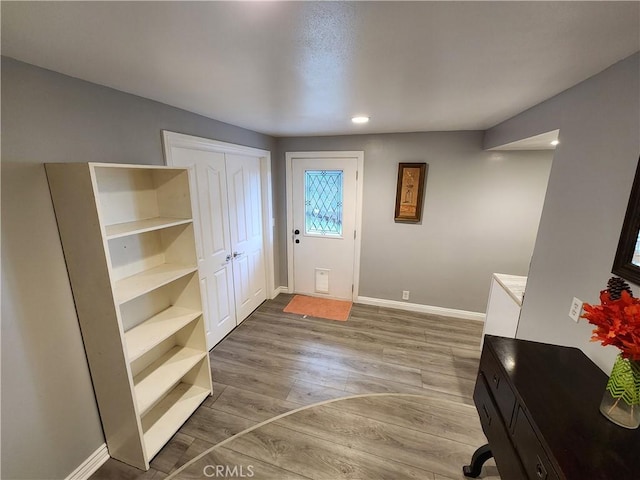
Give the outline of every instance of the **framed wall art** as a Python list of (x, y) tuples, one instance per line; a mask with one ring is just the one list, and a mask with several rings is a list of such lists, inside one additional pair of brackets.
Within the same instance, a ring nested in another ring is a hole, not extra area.
[(405, 223), (419, 223), (422, 218), (422, 213), (424, 193), (428, 165), (425, 163), (399, 163), (398, 171), (396, 201), (395, 212), (395, 221)]
[(636, 284), (640, 286), (640, 159), (639, 159), (622, 229), (617, 250), (612, 269), (612, 273)]

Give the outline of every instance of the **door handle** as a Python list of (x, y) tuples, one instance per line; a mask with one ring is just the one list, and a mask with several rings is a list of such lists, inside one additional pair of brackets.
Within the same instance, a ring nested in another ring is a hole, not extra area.
[(234, 259), (240, 256), (244, 255), (244, 252), (233, 252), (233, 257)]
[(224, 266), (227, 265), (232, 260), (232, 256), (233, 255), (229, 254), (225, 257), (225, 262), (220, 265)]

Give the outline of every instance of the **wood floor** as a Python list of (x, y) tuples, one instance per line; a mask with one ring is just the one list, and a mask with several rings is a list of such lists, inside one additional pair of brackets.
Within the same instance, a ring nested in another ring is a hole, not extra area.
[[(201, 453), (211, 451), (197, 463), (179, 472), (174, 478), (206, 478), (202, 469), (207, 465), (237, 467), (213, 478), (240, 478), (247, 466), (252, 466), (252, 477), (277, 480), (288, 478), (364, 479), (383, 478), (391, 479), (414, 478), (429, 480), (462, 479), (461, 470), (477, 446), (485, 442), (471, 397), (480, 355), (479, 345), (482, 329), (480, 322), (427, 315), (364, 305), (354, 305), (348, 322), (309, 319), (281, 312), (293, 296), (281, 294), (275, 299), (266, 302), (210, 353), (214, 392), (152, 461), (150, 470), (144, 473), (110, 458), (91, 479), (164, 479)], [(247, 429), (286, 412), (323, 401), (356, 395), (381, 393), (410, 395), (376, 395), (332, 402), (300, 411), (259, 427), (211, 450), (214, 446)], [(488, 462), (481, 478), (494, 480), (499, 478), (494, 464)]]

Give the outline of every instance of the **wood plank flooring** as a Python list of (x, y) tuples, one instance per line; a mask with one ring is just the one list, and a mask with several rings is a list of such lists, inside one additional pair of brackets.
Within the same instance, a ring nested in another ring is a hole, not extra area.
[[(281, 312), (293, 296), (281, 294), (276, 299), (267, 301), (210, 352), (214, 392), (152, 461), (150, 471), (143, 472), (110, 458), (91, 479), (162, 480), (199, 455), (242, 431), (274, 417), (317, 402), (364, 394), (406, 394), (367, 396), (327, 403), (283, 417), (230, 440), (177, 474), (174, 478), (206, 478), (202, 469), (208, 465), (245, 466), (244, 471), (228, 471), (229, 475), (212, 478), (239, 478), (252, 465), (253, 478), (392, 479), (411, 478), (435, 480), (462, 479), (461, 469), (476, 448), (485, 442), (471, 397), (480, 354), (479, 343), (483, 325), (479, 322), (355, 304), (348, 322), (311, 319)], [(494, 463), (488, 462), (481, 478), (499, 480)]]

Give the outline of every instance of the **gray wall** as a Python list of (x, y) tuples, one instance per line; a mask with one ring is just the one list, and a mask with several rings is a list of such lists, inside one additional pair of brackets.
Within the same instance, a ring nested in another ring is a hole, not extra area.
[[(578, 325), (568, 318), (567, 313), (573, 296), (590, 303), (598, 303), (598, 292), (605, 288), (609, 277), (640, 151), (640, 54), (635, 54), (580, 84), (533, 108), (489, 130), (484, 143), (490, 147), (558, 128), (561, 142), (555, 154), (535, 248), (517, 337), (521, 338), (579, 347), (608, 373), (618, 349), (589, 342), (592, 326), (583, 320)], [(640, 287), (634, 286), (634, 294), (640, 294)]]
[(272, 138), (151, 101), (4, 58), (2, 62), (2, 387), (2, 478), (64, 478), (104, 442), (43, 166), (44, 162), (83, 162), (88, 161), (151, 164), (163, 164), (160, 130), (166, 129), (269, 150), (275, 145)]
[[(364, 172), (363, 221), (360, 284), (359, 295), (392, 300), (401, 300), (402, 289), (412, 292), (409, 302), (479, 312), (485, 312), (491, 272), (527, 275), (552, 160), (552, 152), (486, 152), (482, 150), (483, 132), (432, 132), (328, 137), (283, 138), (278, 140), (278, 170), (274, 172), (280, 252), (280, 277), (283, 284), (287, 281), (284, 153), (290, 151), (364, 150)], [(417, 225), (393, 223), (398, 162), (428, 162), (429, 167), (422, 224)]]

